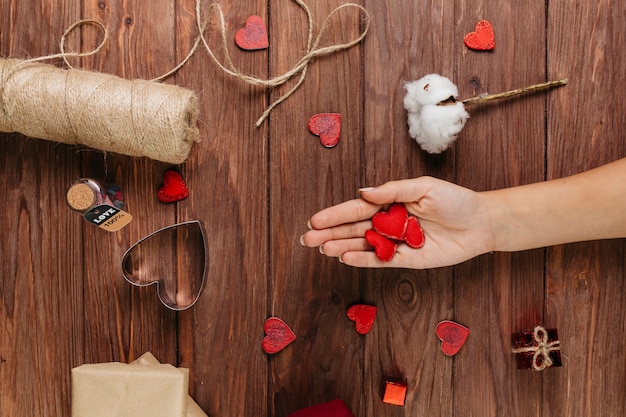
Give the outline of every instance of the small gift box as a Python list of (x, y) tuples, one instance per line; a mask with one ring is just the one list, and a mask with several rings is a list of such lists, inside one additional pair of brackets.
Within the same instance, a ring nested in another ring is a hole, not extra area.
[(115, 362), (82, 365), (72, 369), (72, 417), (175, 417), (206, 416), (188, 394), (188, 369), (175, 367), (168, 364), (161, 364), (148, 352), (131, 364)]
[(296, 411), (288, 415), (288, 417), (355, 417), (354, 415), (344, 402), (340, 399), (330, 401)]
[(517, 369), (530, 369), (540, 371), (550, 367), (557, 367), (562, 366), (560, 346), (556, 329), (546, 329), (540, 326), (536, 326), (532, 331), (519, 332), (512, 335), (513, 352), (516, 356)]

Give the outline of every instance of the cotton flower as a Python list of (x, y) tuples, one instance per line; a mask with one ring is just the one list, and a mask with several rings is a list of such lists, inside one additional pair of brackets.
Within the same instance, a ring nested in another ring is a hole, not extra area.
[(469, 116), (462, 102), (457, 101), (458, 89), (448, 78), (435, 74), (429, 74), (418, 80), (405, 84), (406, 94), (404, 98), (404, 106), (407, 111), (410, 136), (417, 141), (424, 150), (430, 153), (437, 154), (447, 149), (450, 144), (456, 140), (457, 136), (464, 126)]
[(435, 74), (428, 74), (420, 79), (405, 84), (406, 94), (404, 98), (404, 106), (407, 112), (407, 116), (410, 136), (418, 142), (422, 149), (435, 155), (447, 149), (456, 139), (469, 117), (464, 106), (520, 95), (538, 90), (567, 84), (567, 79), (551, 81), (492, 95), (483, 95), (458, 102), (458, 89), (448, 78)]

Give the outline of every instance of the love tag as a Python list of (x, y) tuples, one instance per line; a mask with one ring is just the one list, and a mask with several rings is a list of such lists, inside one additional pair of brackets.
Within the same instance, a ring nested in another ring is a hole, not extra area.
[(357, 304), (350, 307), (347, 311), (347, 315), (349, 319), (355, 322), (355, 327), (358, 334), (364, 335), (368, 333), (371, 329), (375, 320), (377, 311), (377, 307), (373, 305)]
[(253, 15), (246, 20), (245, 27), (238, 30), (235, 35), (235, 43), (241, 48), (245, 50), (258, 50), (268, 48), (269, 44), (267, 32), (263, 19), (259, 16)]
[(340, 138), (341, 122), (341, 114), (335, 113), (320, 113), (311, 117), (308, 122), (308, 128), (311, 133), (318, 136), (323, 146), (330, 148), (336, 146)]
[(464, 42), (467, 47), (474, 50), (483, 51), (495, 50), (495, 37), (493, 28), (490, 22), (486, 20), (480, 20), (477, 24), (474, 32), (467, 33), (464, 38)]
[(85, 212), (84, 219), (88, 222), (110, 232), (116, 232), (128, 224), (132, 220), (132, 216), (128, 213), (118, 208), (104, 204), (95, 207)]
[(469, 334), (469, 329), (455, 322), (446, 320), (439, 323), (436, 328), (436, 333), (438, 337), (442, 342), (441, 348), (444, 354), (448, 356), (452, 356), (459, 352), (466, 340)]
[(262, 342), (262, 347), (265, 352), (269, 354), (274, 354), (280, 351), (297, 339), (296, 336), (286, 323), (277, 317), (269, 317), (264, 324), (264, 331), (266, 335)]

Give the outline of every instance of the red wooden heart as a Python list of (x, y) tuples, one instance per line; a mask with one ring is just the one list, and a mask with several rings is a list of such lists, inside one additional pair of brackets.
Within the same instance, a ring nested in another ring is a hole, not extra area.
[(181, 175), (176, 170), (169, 170), (164, 173), (163, 179), (164, 185), (158, 191), (157, 195), (160, 201), (167, 203), (183, 200), (189, 196), (189, 191)]
[(377, 311), (377, 307), (373, 305), (357, 304), (350, 307), (347, 311), (347, 315), (349, 319), (355, 322), (356, 331), (360, 334), (364, 335), (368, 333), (371, 329), (375, 320), (376, 315)]
[(464, 38), (464, 42), (467, 47), (471, 49), (482, 51), (495, 50), (495, 37), (493, 28), (490, 22), (486, 20), (482, 20), (477, 23), (475, 31), (467, 34)]
[(340, 137), (341, 123), (341, 114), (335, 113), (320, 113), (311, 117), (308, 122), (308, 130), (315, 135), (319, 136), (321, 143), (326, 147), (334, 147), (338, 142)]
[(456, 354), (461, 349), (469, 334), (469, 329), (455, 322), (446, 320), (439, 323), (436, 328), (436, 334), (442, 342), (441, 348), (444, 354), (451, 356)]
[(424, 245), (425, 241), (425, 237), (422, 229), (418, 219), (414, 216), (410, 216), (407, 221), (407, 225), (405, 233), (404, 240), (409, 246), (416, 249), (420, 248)]
[(390, 239), (397, 240), (403, 240), (404, 238), (407, 227), (408, 212), (404, 204), (399, 203), (395, 203), (390, 206), (387, 212), (381, 211), (375, 214), (372, 219), (373, 228), (382, 235)]
[(268, 48), (269, 44), (268, 40), (267, 31), (263, 19), (259, 16), (254, 15), (249, 17), (246, 21), (245, 27), (238, 30), (235, 35), (235, 43), (241, 48), (247, 50), (256, 50)]
[(269, 317), (264, 324), (264, 331), (266, 335), (262, 342), (262, 347), (265, 352), (269, 354), (273, 354), (279, 352), (295, 340), (296, 336), (286, 323), (277, 317)]
[(397, 243), (394, 241), (380, 234), (372, 229), (370, 229), (365, 232), (365, 237), (369, 244), (373, 246), (376, 254), (380, 260), (386, 262), (391, 260), (395, 254), (397, 247)]

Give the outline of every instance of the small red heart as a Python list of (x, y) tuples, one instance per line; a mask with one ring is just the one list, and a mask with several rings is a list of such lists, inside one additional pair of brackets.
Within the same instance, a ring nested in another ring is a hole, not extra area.
[(493, 28), (490, 22), (486, 20), (482, 20), (477, 23), (475, 31), (467, 34), (464, 38), (464, 42), (467, 47), (471, 49), (482, 51), (495, 50), (495, 37)]
[(238, 30), (235, 35), (235, 43), (241, 48), (245, 50), (258, 50), (268, 48), (269, 44), (268, 40), (267, 31), (263, 19), (259, 16), (253, 15), (246, 20), (245, 27)]
[(441, 348), (444, 354), (451, 356), (459, 352), (466, 340), (469, 334), (469, 329), (455, 322), (446, 320), (439, 323), (436, 328), (436, 334), (442, 342)]
[(386, 262), (391, 260), (395, 254), (397, 247), (397, 243), (394, 241), (380, 234), (372, 229), (370, 229), (365, 232), (365, 237), (369, 244), (374, 247), (376, 254), (380, 260)]
[(273, 354), (279, 352), (295, 340), (296, 336), (286, 323), (277, 317), (269, 317), (264, 324), (264, 331), (266, 335), (262, 342), (262, 347), (265, 352), (269, 354)]
[(356, 331), (360, 334), (364, 335), (368, 333), (371, 329), (375, 320), (376, 315), (377, 311), (377, 307), (373, 305), (357, 304), (350, 307), (347, 311), (347, 315), (349, 319), (355, 322)]
[(326, 147), (334, 147), (338, 142), (340, 137), (341, 123), (341, 114), (335, 113), (320, 113), (311, 117), (308, 122), (308, 128), (311, 133), (320, 137), (321, 143)]
[(407, 229), (407, 220), (408, 212), (404, 204), (399, 203), (395, 203), (390, 206), (387, 212), (381, 211), (375, 214), (372, 219), (373, 228), (382, 235), (390, 239), (397, 240), (403, 240)]
[(409, 246), (415, 249), (421, 248), (425, 242), (425, 237), (422, 229), (418, 219), (414, 216), (409, 216), (405, 233), (404, 240)]
[(183, 200), (189, 196), (189, 191), (181, 175), (176, 170), (169, 170), (164, 173), (163, 179), (164, 185), (158, 191), (157, 195), (160, 201), (167, 203)]

